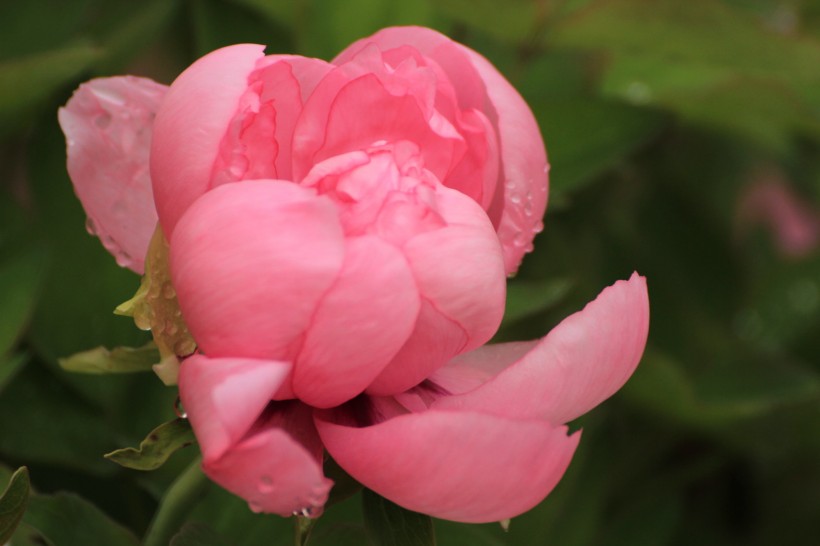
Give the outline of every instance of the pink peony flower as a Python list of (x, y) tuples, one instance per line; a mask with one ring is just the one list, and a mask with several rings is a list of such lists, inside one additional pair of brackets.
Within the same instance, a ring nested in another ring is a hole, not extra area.
[(648, 331), (648, 301), (643, 277), (618, 282), (540, 341), (484, 346), (499, 326), (504, 307), (505, 275), (515, 271), (541, 225), (547, 194), (547, 162), (537, 124), (522, 98), (484, 58), (429, 28), (389, 28), (350, 46), (331, 63), (294, 56), (262, 56), (262, 46), (240, 45), (217, 50), (194, 63), (168, 88), (131, 77), (94, 80), (81, 87), (59, 116), (68, 140), (69, 172), (96, 231), (121, 263), (139, 272), (157, 217), (143, 205), (152, 200), (170, 249), (170, 275), (183, 317), (199, 349), (180, 366), (179, 393), (202, 449), (204, 471), (217, 483), (247, 500), (254, 511), (319, 515), (332, 484), (321, 472), (324, 450), (359, 482), (406, 508), (452, 520), (477, 522), (507, 519), (531, 508), (548, 494), (565, 471), (580, 437), (563, 426), (618, 391), (639, 363)]

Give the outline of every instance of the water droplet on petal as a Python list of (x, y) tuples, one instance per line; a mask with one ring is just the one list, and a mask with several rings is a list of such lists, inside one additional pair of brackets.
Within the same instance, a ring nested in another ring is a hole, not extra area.
[(269, 494), (273, 492), (274, 488), (274, 483), (271, 477), (266, 475), (260, 477), (258, 486), (259, 492), (265, 494)]
[(258, 503), (254, 501), (250, 501), (252, 502), (249, 502), (249, 507), (252, 512), (257, 513), (261, 513), (262, 511), (262, 506)]
[(187, 414), (184, 410), (181, 403), (181, 398), (177, 397), (174, 404), (174, 409), (175, 413), (179, 418), (183, 419), (187, 419)]
[(166, 283), (163, 287), (162, 292), (163, 296), (167, 299), (173, 299), (176, 295), (175, 291), (173, 287), (170, 283)]
[(93, 220), (90, 217), (86, 219), (85, 226), (87, 232), (91, 235), (97, 235), (96, 226)]

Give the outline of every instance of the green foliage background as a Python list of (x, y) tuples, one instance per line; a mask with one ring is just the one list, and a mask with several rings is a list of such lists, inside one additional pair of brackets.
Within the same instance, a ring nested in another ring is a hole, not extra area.
[[(544, 230), (511, 287), (508, 311), (500, 340), (539, 337), (609, 284), (637, 270), (648, 277), (652, 314), (649, 345), (636, 375), (618, 395), (579, 421), (585, 436), (567, 475), (547, 500), (503, 531), (499, 525), (472, 526), (435, 521), (439, 545), (803, 545), (820, 534), (820, 249), (799, 257), (783, 255), (766, 229), (740, 231), (737, 218), (740, 196), (760, 177), (780, 178), (809, 207), (820, 208), (820, 5), (809, 0), (321, 0), (32, 0), (0, 3), (0, 490), (18, 466), (28, 465), (34, 491), (13, 544), (138, 544), (166, 486), (197, 454), (189, 447), (156, 472), (129, 471), (101, 458), (104, 453), (139, 442), (155, 425), (173, 418), (175, 394), (152, 375), (98, 376), (69, 374), (58, 367), (56, 359), (94, 346), (141, 345), (147, 337), (111, 310), (137, 290), (138, 277), (119, 267), (84, 229), (84, 216), (66, 175), (64, 144), (55, 113), (79, 83), (94, 76), (134, 73), (168, 83), (197, 56), (232, 42), (264, 42), (268, 52), (290, 52), (329, 59), (353, 40), (388, 25), (429, 25), (485, 54), (520, 90), (540, 120), (552, 166), (550, 201)], [(291, 521), (249, 513), (244, 503), (211, 485), (173, 544), (292, 544)], [(316, 527), (310, 544), (365, 544), (360, 499), (356, 496), (328, 510)]]

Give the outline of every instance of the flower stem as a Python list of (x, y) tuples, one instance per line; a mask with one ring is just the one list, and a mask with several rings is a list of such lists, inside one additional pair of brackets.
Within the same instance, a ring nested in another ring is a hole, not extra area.
[(295, 538), (294, 542), (295, 546), (305, 546), (307, 542), (313, 527), (316, 523), (316, 519), (300, 516), (295, 516)]
[(144, 546), (167, 546), (171, 539), (181, 526), (185, 518), (193, 507), (201, 498), (210, 483), (200, 469), (201, 457), (197, 457), (190, 465), (171, 485), (161, 500), (153, 519), (145, 535)]

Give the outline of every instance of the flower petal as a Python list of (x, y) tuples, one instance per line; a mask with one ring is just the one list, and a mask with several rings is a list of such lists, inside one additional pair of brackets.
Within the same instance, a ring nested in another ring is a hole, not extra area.
[(320, 303), (306, 337), (294, 371), (293, 388), (298, 398), (316, 407), (336, 406), (362, 392), (396, 354), (408, 338), (415, 324), (420, 304), (415, 282), (400, 251), (373, 235), (348, 239), (344, 265), (336, 282)]
[(485, 58), (469, 48), (461, 46), (468, 55), (483, 81), (497, 117), (488, 116), (496, 125), (498, 132), (498, 143), (501, 153), (501, 164), (503, 184), (499, 184), (495, 202), (487, 209), (495, 225), (503, 247), (506, 272), (510, 274), (516, 271), (525, 253), (530, 251), (532, 241), (541, 228), (541, 222), (547, 205), (548, 183), (548, 166), (545, 148), (538, 125), (529, 107), (520, 95), (498, 71)]
[(228, 448), (243, 437), (258, 418), (290, 371), (291, 365), (285, 362), (234, 358), (210, 358), (198, 354), (185, 359), (180, 368), (179, 386), (180, 398), (197, 437), (206, 462), (218, 459)]
[(203, 462), (203, 470), (214, 481), (229, 491), (247, 500), (252, 511), (289, 516), (296, 513), (313, 517), (320, 515), (333, 482), (323, 476), (321, 463), (322, 447), (312, 422), (310, 409), (302, 404), (293, 402), (276, 405), (278, 409), (272, 412), (258, 424), (258, 428), (224, 454), (219, 460)]
[(157, 210), (166, 238), (170, 240), (177, 222), (188, 207), (209, 188), (212, 171), (222, 139), (239, 105), (239, 100), (247, 87), (247, 80), (258, 59), (262, 57), (264, 46), (251, 44), (239, 44), (219, 49), (197, 60), (174, 81), (156, 117), (150, 164)]
[(372, 426), (358, 428), (341, 425), (331, 421), (332, 415), (322, 414), (315, 420), (320, 437), (331, 455), (348, 473), (367, 487), (405, 508), (440, 518), (471, 523), (498, 521), (516, 516), (533, 507), (553, 489), (567, 468), (581, 435), (566, 436), (566, 427), (554, 427), (543, 421), (519, 421), (470, 412), (428, 411), (421, 413), (402, 415)]
[(148, 160), (154, 116), (168, 88), (149, 79), (125, 76), (95, 79), (81, 85), (57, 116), (67, 141), (68, 170), (76, 192), (89, 218), (88, 227), (116, 259), (118, 264), (142, 275), (144, 268), (144, 258), (157, 221), (148, 166)]
[[(512, 365), (473, 391), (437, 399), (432, 408), (474, 410), (512, 418), (544, 418), (555, 424), (568, 422), (587, 412), (615, 393), (633, 373), (642, 355), (647, 340), (649, 317), (649, 306), (645, 278), (634, 273), (629, 281), (619, 281), (607, 288), (581, 311), (567, 318), (518, 359), (528, 345), (517, 343), (481, 348), (456, 360), (455, 366), (468, 367), (472, 360), (487, 369), (487, 353)], [(449, 373), (457, 375), (457, 370), (451, 369)]]
[(344, 241), (336, 212), (330, 201), (290, 182), (265, 180), (223, 185), (211, 190), (194, 203), (179, 222), (170, 244), (171, 273), (184, 319), (201, 350), (210, 357), (223, 356), (258, 358), (292, 361), (297, 353), (301, 335), (308, 326), (319, 301), (335, 280), (343, 263)]

